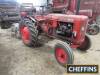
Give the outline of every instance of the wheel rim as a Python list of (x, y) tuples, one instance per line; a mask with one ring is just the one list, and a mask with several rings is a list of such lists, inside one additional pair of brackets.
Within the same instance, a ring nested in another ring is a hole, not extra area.
[(26, 43), (29, 43), (30, 39), (29, 35), (30, 37), (30, 33), (28, 27), (24, 26), (23, 26), (20, 31), (21, 31), (22, 40)]
[(68, 62), (68, 55), (66, 51), (64, 49), (60, 48), (56, 48), (56, 50), (55, 54), (57, 59), (60, 63), (65, 64)]

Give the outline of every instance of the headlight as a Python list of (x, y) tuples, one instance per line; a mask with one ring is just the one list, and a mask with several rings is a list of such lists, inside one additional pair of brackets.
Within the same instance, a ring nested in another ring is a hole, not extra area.
[(73, 31), (73, 36), (76, 37), (77, 36), (77, 32), (75, 31)]
[(85, 27), (82, 26), (81, 31), (84, 32), (85, 31)]

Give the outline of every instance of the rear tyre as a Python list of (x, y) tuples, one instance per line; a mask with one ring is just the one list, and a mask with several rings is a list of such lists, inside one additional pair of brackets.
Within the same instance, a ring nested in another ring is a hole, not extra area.
[(82, 51), (87, 51), (91, 46), (91, 41), (89, 37), (87, 36), (85, 36), (85, 39), (84, 42), (80, 45), (81, 46), (77, 48)]
[(25, 18), (25, 19), (21, 21), (19, 28), (21, 36), (22, 39), (24, 44), (30, 47), (36, 47), (38, 44), (38, 31), (35, 25), (35, 23), (30, 20)]
[(55, 52), (55, 57), (58, 63), (64, 67), (66, 67), (68, 63), (69, 64), (73, 64), (74, 58), (73, 51), (72, 50), (67, 43), (61, 42), (63, 43), (57, 43), (55, 46), (55, 50), (54, 48)]

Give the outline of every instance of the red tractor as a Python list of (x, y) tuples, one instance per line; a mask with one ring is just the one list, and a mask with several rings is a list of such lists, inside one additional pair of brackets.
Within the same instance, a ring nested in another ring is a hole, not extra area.
[[(21, 36), (21, 38), (24, 44), (30, 47), (33, 46), (31, 47), (35, 46), (34, 47), (38, 46), (40, 42), (39, 41), (38, 36), (40, 36), (42, 32), (43, 33), (44, 33), (50, 37), (54, 38), (58, 38), (66, 42), (67, 43), (60, 43), (56, 44), (54, 49), (55, 51), (55, 56), (57, 60), (61, 65), (65, 66), (67, 64), (72, 64), (73, 62), (73, 56), (71, 48), (74, 48), (79, 49), (83, 51), (85, 51), (89, 49), (91, 44), (89, 37), (86, 34), (87, 26), (88, 22), (88, 18), (87, 16), (79, 15), (69, 15), (63, 14), (51, 13), (47, 13), (46, 11), (41, 12), (41, 14), (37, 14), (33, 15), (28, 14), (28, 12), (24, 10), (25, 11), (21, 11), (21, 16), (22, 18), (20, 24), (19, 29)], [(47, 7), (45, 6), (41, 6), (44, 10), (44, 8), (48, 8), (48, 5)], [(36, 14), (36, 11), (35, 12)]]
[(87, 24), (89, 24), (87, 29), (87, 33), (91, 35), (95, 35), (99, 33), (100, 27), (99, 23), (100, 25), (100, 7), (99, 9), (100, 5), (100, 0), (52, 0), (52, 4), (53, 12), (54, 12), (58, 13), (56, 12), (63, 13), (69, 15), (73, 14), (76, 15), (85, 15), (89, 17), (89, 23)]

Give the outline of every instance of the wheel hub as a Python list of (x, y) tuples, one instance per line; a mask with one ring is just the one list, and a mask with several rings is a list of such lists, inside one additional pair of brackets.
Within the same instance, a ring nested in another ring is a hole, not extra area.
[(30, 39), (29, 35), (30, 35), (28, 27), (25, 26), (21, 28), (21, 33), (23, 41), (27, 43), (27, 41), (28, 43)]
[(66, 63), (68, 60), (68, 54), (64, 51), (65, 50), (61, 48), (57, 48), (56, 51), (56, 56), (59, 62), (62, 63)]

